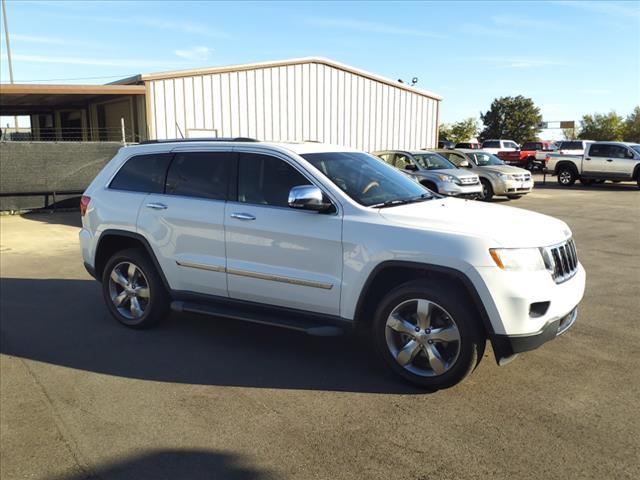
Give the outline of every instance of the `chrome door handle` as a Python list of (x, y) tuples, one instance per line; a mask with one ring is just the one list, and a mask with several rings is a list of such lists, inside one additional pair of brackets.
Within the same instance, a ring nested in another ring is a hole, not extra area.
[(255, 220), (256, 218), (255, 216), (247, 213), (231, 213), (229, 217), (241, 220)]
[(163, 210), (168, 208), (167, 205), (160, 203), (147, 203), (145, 207), (157, 210)]

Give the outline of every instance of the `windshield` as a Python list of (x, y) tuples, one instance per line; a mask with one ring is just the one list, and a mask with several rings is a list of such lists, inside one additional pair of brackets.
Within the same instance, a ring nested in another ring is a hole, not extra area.
[(429, 170), (448, 169), (454, 169), (457, 167), (441, 155), (434, 153), (421, 153), (419, 154), (412, 154), (416, 162), (423, 169)]
[(354, 200), (364, 206), (369, 206), (383, 204), (387, 202), (403, 202), (416, 199), (427, 199), (432, 197), (430, 191), (397, 169), (385, 163), (381, 160), (371, 155), (361, 152), (332, 152), (330, 153), (315, 153), (303, 154), (302, 157), (308, 161), (338, 187)]
[(477, 152), (472, 153), (467, 153), (478, 166), (499, 165), (504, 165), (504, 162), (494, 155), (486, 152)]

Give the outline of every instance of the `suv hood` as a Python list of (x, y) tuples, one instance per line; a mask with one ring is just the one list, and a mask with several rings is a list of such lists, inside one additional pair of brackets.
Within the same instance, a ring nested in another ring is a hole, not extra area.
[(530, 173), (526, 170), (518, 167), (507, 165), (492, 165), (488, 166), (477, 167), (482, 171), (494, 173), (509, 174), (519, 174)]
[(549, 216), (518, 208), (452, 198), (443, 198), (392, 207), (380, 210), (380, 215), (390, 222), (420, 229), (446, 231), (491, 240), (496, 247), (515, 248), (540, 247), (558, 244), (572, 236), (569, 227), (562, 221)]
[(476, 177), (478, 176), (476, 174), (459, 168), (453, 169), (442, 169), (424, 170), (420, 170), (413, 173), (416, 175), (450, 175), (457, 178)]

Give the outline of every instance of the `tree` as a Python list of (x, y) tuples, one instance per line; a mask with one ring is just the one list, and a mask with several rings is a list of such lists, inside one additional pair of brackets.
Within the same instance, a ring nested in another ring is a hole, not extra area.
[(624, 128), (623, 137), (625, 141), (632, 142), (640, 142), (640, 106), (636, 106), (633, 111), (633, 112), (628, 115), (624, 123)]
[(592, 115), (585, 115), (582, 117), (579, 138), (587, 140), (602, 141), (619, 141), (623, 138), (625, 127), (622, 117), (612, 111), (607, 114), (600, 114), (596, 113)]
[(451, 139), (452, 135), (451, 129), (448, 125), (444, 124), (440, 124), (439, 129), (439, 140), (441, 140), (454, 141)]
[(536, 107), (532, 100), (521, 95), (514, 97), (503, 97), (494, 99), (489, 110), (480, 116), (484, 125), (484, 129), (481, 134), (482, 139), (493, 138), (499, 138), (510, 139), (520, 143), (536, 139), (537, 135), (540, 130), (539, 125), (542, 121), (542, 116), (538, 107)]
[(478, 133), (478, 128), (476, 119), (472, 117), (463, 120), (455, 123), (451, 125), (451, 136), (453, 137), (452, 141), (459, 142), (467, 142), (472, 139), (476, 137)]
[(456, 143), (469, 141), (471, 139), (476, 137), (478, 133), (478, 128), (476, 119), (472, 117), (449, 125), (447, 124), (441, 124), (439, 128), (439, 136), (440, 140), (447, 140)]
[(578, 137), (578, 130), (575, 128), (566, 128), (562, 129), (564, 139), (567, 140), (576, 140)]

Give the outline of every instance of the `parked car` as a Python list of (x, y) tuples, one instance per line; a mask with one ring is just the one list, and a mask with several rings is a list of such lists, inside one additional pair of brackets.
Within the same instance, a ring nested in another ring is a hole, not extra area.
[(369, 154), (343, 147), (311, 143), (285, 144), (243, 141), (161, 141), (122, 148), (94, 179), (81, 199), (82, 228), (79, 234), (85, 269), (101, 282), (106, 308), (115, 319), (130, 328), (150, 327), (173, 311), (285, 327), (314, 335), (337, 335), (353, 329), (366, 334), (385, 364), (399, 376), (427, 389), (445, 388), (462, 381), (480, 362), (488, 338), (498, 364), (506, 364), (519, 352), (533, 350), (573, 326), (585, 287), (585, 272), (578, 260), (570, 228), (560, 220), (530, 211), (440, 197)]
[(481, 197), (482, 193), (482, 188), (478, 175), (458, 168), (448, 160), (439, 154), (430, 151), (422, 150), (412, 151), (392, 150), (375, 152), (372, 153), (379, 157), (387, 163), (413, 176), (417, 181), (433, 191), (445, 195), (473, 199)]
[(525, 142), (519, 150), (515, 151), (501, 151), (496, 155), (507, 164), (520, 167), (532, 171), (535, 169), (543, 170), (545, 165), (546, 154), (555, 151), (553, 143), (544, 141), (535, 141), (531, 142)]
[(515, 142), (511, 140), (493, 139), (483, 140), (482, 144), (481, 149), (486, 152), (496, 155), (500, 151), (515, 151), (519, 149), (519, 145)]
[(572, 186), (578, 178), (582, 183), (587, 185), (596, 182), (601, 183), (607, 180), (616, 181), (635, 180), (640, 188), (640, 144), (621, 142), (595, 142), (586, 144), (585, 155), (548, 154), (547, 171), (557, 176), (558, 183), (563, 186)]
[(451, 149), (455, 148), (456, 145), (455, 142), (445, 140), (441, 140), (439, 141), (438, 142), (438, 148), (443, 149)]
[(457, 149), (452, 151), (437, 150), (437, 152), (444, 156), (455, 165), (460, 168), (467, 168), (479, 176), (483, 190), (482, 200), (490, 201), (494, 196), (505, 196), (510, 199), (517, 199), (532, 191), (534, 183), (529, 171), (513, 166), (507, 165), (496, 156), (485, 151), (472, 149)]
[(480, 143), (474, 142), (460, 142), (455, 145), (456, 150), (457, 149), (480, 149), (481, 147)]

